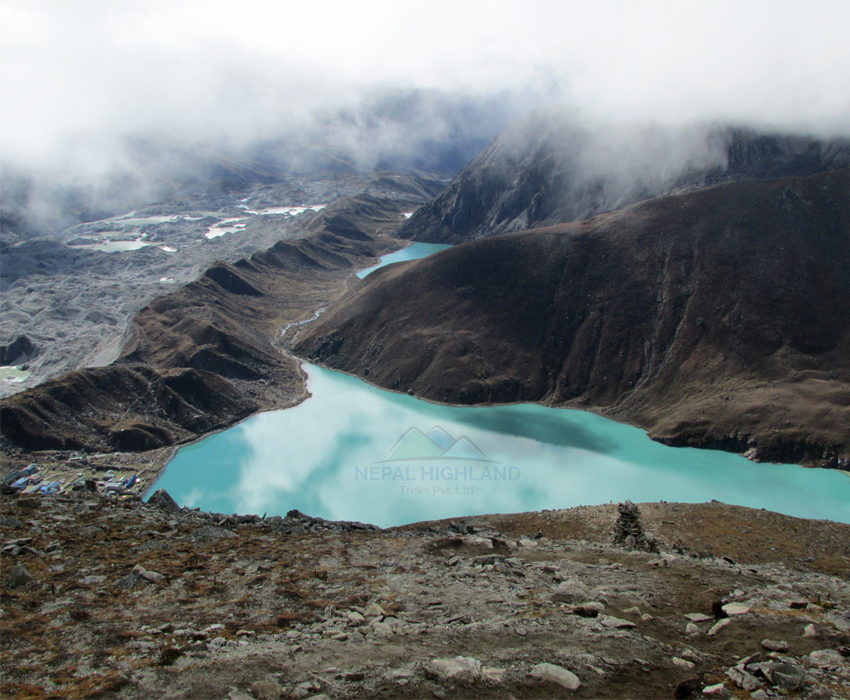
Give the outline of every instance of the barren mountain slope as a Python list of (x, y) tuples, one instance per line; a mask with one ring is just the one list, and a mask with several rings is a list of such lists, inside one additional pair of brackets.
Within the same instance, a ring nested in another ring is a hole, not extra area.
[(573, 110), (552, 107), (529, 114), (506, 129), (465, 168), (442, 194), (420, 209), (399, 231), (399, 237), (441, 243), (457, 243), (503, 233), (584, 219), (633, 204), (643, 199), (692, 190), (706, 185), (749, 178), (771, 178), (804, 175), (850, 167), (850, 143), (847, 139), (821, 140), (812, 136), (758, 132), (750, 129), (704, 125), (681, 128), (656, 126), (591, 124)]
[(3, 437), (9, 445), (27, 450), (145, 451), (180, 443), (227, 426), (260, 410), (297, 404), (305, 394), (304, 381), (296, 360), (279, 352), (275, 338), (282, 327), (311, 317), (315, 310), (342, 293), (353, 269), (398, 246), (398, 242), (386, 237), (403, 219), (400, 203), (364, 195), (354, 198), (343, 198), (311, 220), (312, 235), (297, 241), (280, 241), (271, 248), (232, 264), (220, 262), (208, 269), (200, 279), (167, 296), (159, 297), (139, 311), (119, 360), (107, 367), (78, 370), (0, 402)]
[(649, 429), (651, 436), (672, 443), (750, 452), (757, 459), (847, 466), (850, 447), (850, 169), (806, 178), (738, 182), (653, 200), (586, 221), (466, 243), (423, 260), (387, 267), (373, 274), (305, 331), (294, 346), (297, 353), (314, 361), (368, 378), (377, 385), (438, 401), (466, 404), (530, 401), (592, 409)]

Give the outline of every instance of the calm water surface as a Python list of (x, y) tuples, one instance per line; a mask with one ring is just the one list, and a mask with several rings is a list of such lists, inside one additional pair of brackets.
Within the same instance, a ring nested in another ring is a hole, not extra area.
[(151, 489), (166, 488), (179, 504), (219, 512), (284, 514), (292, 507), (323, 518), (357, 520), (388, 526), (442, 517), (560, 508), (622, 500), (700, 502), (716, 499), (726, 503), (769, 509), (796, 516), (850, 522), (850, 475), (841, 471), (804, 469), (794, 465), (755, 464), (735, 454), (717, 451), (667, 447), (650, 440), (643, 431), (586, 412), (527, 405), (492, 407), (445, 407), (376, 388), (356, 378), (305, 364), (312, 397), (294, 409), (258, 414), (235, 427), (180, 450)]
[(360, 271), (356, 275), (362, 279), (377, 269), (386, 265), (393, 263), (421, 258), (451, 247), (451, 245), (422, 243), (413, 243), (412, 245), (395, 252), (382, 257), (378, 264)]

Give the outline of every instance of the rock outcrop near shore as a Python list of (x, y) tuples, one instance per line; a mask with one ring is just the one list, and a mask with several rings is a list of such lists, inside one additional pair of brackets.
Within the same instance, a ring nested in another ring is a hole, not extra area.
[(299, 354), (326, 366), (360, 375), (382, 387), (454, 404), (533, 402), (589, 409), (648, 429), (652, 437), (671, 444), (741, 451), (756, 459), (846, 468), (850, 462), (850, 175), (850, 169), (803, 178), (743, 181), (649, 201), (589, 220), (471, 242), (418, 261), (389, 266), (373, 274), (304, 331), (294, 347)]

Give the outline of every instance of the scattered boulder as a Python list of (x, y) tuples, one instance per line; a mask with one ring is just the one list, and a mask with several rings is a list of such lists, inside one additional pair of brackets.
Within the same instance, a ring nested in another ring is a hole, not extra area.
[(141, 575), (138, 571), (134, 570), (128, 574), (120, 578), (115, 585), (116, 589), (121, 590), (129, 590), (143, 583), (148, 583), (148, 580)]
[(255, 700), (251, 696), (246, 693), (242, 691), (236, 690), (231, 690), (228, 694), (228, 700)]
[(136, 565), (132, 571), (145, 580), (149, 582), (158, 582), (166, 578), (163, 575), (153, 571), (149, 571), (140, 565)]
[(426, 675), (443, 682), (450, 681), (462, 683), (474, 683), (482, 678), (482, 666), (480, 662), (471, 657), (458, 656), (450, 659), (433, 659), (425, 668)]
[(619, 629), (628, 629), (635, 628), (636, 624), (630, 621), (610, 616), (603, 616), (600, 621), (601, 625), (608, 628)]
[(20, 588), (26, 586), (35, 581), (35, 579), (21, 562), (18, 562), (4, 582), (5, 588)]
[(739, 666), (727, 669), (726, 675), (740, 688), (747, 691), (753, 691), (766, 684), (743, 668)]
[(787, 663), (770, 663), (767, 669), (767, 676), (771, 683), (780, 688), (787, 691), (791, 691), (800, 689), (805, 685), (806, 675), (804, 669), (793, 664)]
[(770, 651), (781, 652), (787, 652), (789, 648), (788, 642), (784, 641), (776, 641), (767, 639), (761, 640), (761, 646), (766, 649)]
[(732, 602), (734, 603), (729, 603), (722, 606), (723, 611), (729, 616), (734, 616), (746, 614), (750, 611), (750, 607), (742, 603), (736, 603)]
[(225, 538), (233, 538), (238, 536), (235, 533), (225, 528), (213, 526), (204, 526), (193, 531), (191, 535), (192, 539), (198, 544), (205, 544)]
[(808, 657), (810, 662), (814, 665), (821, 668), (838, 667), (848, 663), (838, 651), (830, 649), (824, 649), (811, 652)]
[(591, 596), (590, 591), (584, 584), (576, 581), (563, 581), (558, 585), (554, 591), (549, 597), (554, 602), (573, 604), (579, 604), (589, 600)]
[(147, 502), (148, 506), (157, 508), (171, 514), (178, 514), (182, 513), (182, 509), (168, 493), (165, 489), (159, 489), (151, 496)]
[(724, 618), (715, 623), (708, 631), (708, 636), (714, 636), (720, 632), (724, 628), (731, 624), (731, 620)]
[(560, 666), (549, 663), (542, 663), (533, 667), (528, 675), (538, 680), (552, 682), (573, 691), (578, 689), (581, 684), (580, 679), (574, 674), (568, 670)]
[(721, 697), (726, 698), (732, 695), (731, 691), (722, 683), (720, 683), (707, 686), (702, 689), (702, 694), (711, 697)]
[(267, 680), (265, 681), (258, 681), (252, 684), (251, 690), (257, 700), (279, 700), (283, 693), (283, 689), (277, 682)]

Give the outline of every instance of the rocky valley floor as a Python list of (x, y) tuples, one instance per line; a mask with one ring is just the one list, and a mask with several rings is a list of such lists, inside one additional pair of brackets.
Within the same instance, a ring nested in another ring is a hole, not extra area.
[[(1, 563), (2, 698), (295, 698), (630, 697), (849, 698), (850, 690), (850, 525), (806, 520), (721, 504), (642, 504), (642, 525), (658, 544), (658, 553), (611, 545), (619, 513), (616, 505), (423, 523), (383, 531), (357, 523), (333, 523), (292, 512), (285, 517), (229, 516), (182, 509), (161, 493), (146, 506), (134, 497), (119, 501), (79, 491), (68, 496), (38, 497), (8, 496), (0, 500)], [(633, 514), (618, 521), (621, 535), (637, 531)]]

